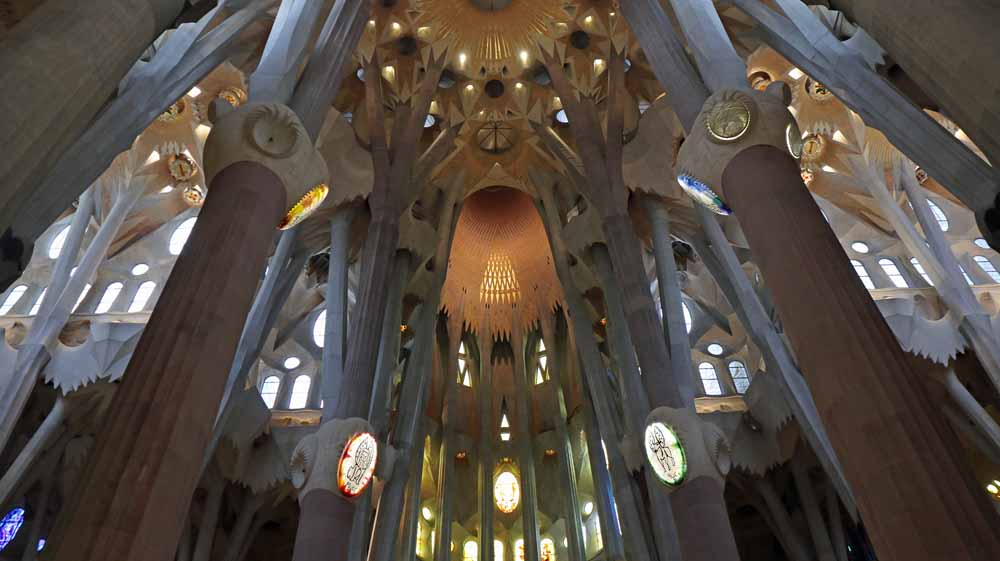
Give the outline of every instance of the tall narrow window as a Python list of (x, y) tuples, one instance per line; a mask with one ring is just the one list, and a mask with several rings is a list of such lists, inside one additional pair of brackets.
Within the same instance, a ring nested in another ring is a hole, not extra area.
[(941, 230), (947, 232), (950, 226), (948, 217), (938, 205), (929, 199), (928, 198), (927, 204), (931, 211), (934, 218), (937, 222)]
[(973, 286), (975, 283), (971, 277), (969, 276), (964, 267), (960, 264), (959, 266), (963, 276), (965, 280), (969, 286)]
[(715, 367), (712, 364), (704, 362), (699, 365), (699, 372), (706, 395), (717, 396), (722, 395), (722, 390), (720, 385)]
[(494, 539), (494, 561), (504, 561), (504, 544), (502, 541)]
[(517, 539), (514, 546), (515, 561), (525, 561), (526, 557), (525, 546), (523, 539)]
[(851, 260), (851, 263), (862, 282), (865, 287), (870, 290), (876, 289), (865, 266), (859, 261), (855, 260)]
[(136, 313), (144, 310), (149, 300), (156, 288), (156, 283), (151, 281), (141, 283), (128, 309), (128, 313)]
[(273, 409), (276, 399), (280, 384), (280, 379), (276, 376), (269, 376), (264, 381), (261, 387), (261, 396), (266, 405), (269, 409)]
[(462, 341), (459, 348), (457, 362), (458, 360), (458, 382), (467, 387), (471, 387), (471, 378), (468, 357), (464, 343)]
[(536, 369), (535, 382), (536, 385), (544, 383), (549, 378), (547, 358), (547, 353), (544, 342), (543, 340), (539, 340), (538, 351), (538, 364)]
[(75, 313), (77, 309), (80, 305), (87, 297), (92, 286), (91, 284), (86, 284), (72, 310)]
[(99, 302), (97, 307), (95, 310), (95, 314), (103, 314), (108, 312), (114, 304), (124, 285), (119, 282), (114, 282), (107, 287)]
[(0, 315), (5, 315), (10, 312), (26, 292), (29, 287), (26, 285), (18, 285), (12, 289), (0, 307)]
[(690, 334), (692, 328), (693, 322), (692, 316), (688, 306), (685, 302), (682, 302), (682, 307), (683, 315), (686, 331)]
[(556, 555), (555, 544), (551, 538), (545, 538), (541, 540), (540, 547), (540, 552), (541, 554), (540, 561), (556, 561)]
[(291, 409), (301, 409), (305, 408), (307, 404), (309, 391), (311, 384), (311, 378), (307, 375), (300, 375), (295, 380), (292, 391), (289, 407)]
[(500, 437), (502, 441), (506, 442), (511, 439), (511, 428), (508, 417), (506, 412), (502, 413), (500, 428)]
[(728, 366), (730, 374), (734, 383), (736, 389), (739, 394), (744, 394), (747, 390), (750, 384), (750, 380), (748, 371), (745, 365), (739, 361), (731, 361)]
[(986, 257), (979, 255), (973, 257), (974, 260), (981, 269), (996, 283), (1000, 283), (1000, 273), (992, 263)]
[(931, 278), (925, 270), (917, 258), (914, 257), (909, 260), (912, 266), (930, 286), (935, 286)]
[(463, 550), (462, 561), (478, 561), (478, 544), (475, 539), (468, 539), (463, 546)]
[(169, 239), (168, 248), (171, 255), (179, 255), (183, 249), (192, 231), (197, 219), (196, 217), (192, 217), (183, 221), (174, 231)]
[(312, 331), (315, 344), (320, 348), (323, 348), (325, 343), (325, 326), (327, 314), (327, 310), (323, 310), (316, 318), (314, 322)]
[(896, 288), (908, 288), (909, 286), (896, 264), (890, 259), (886, 258), (882, 258), (877, 261), (883, 271), (889, 278)]
[(28, 316), (35, 316), (39, 311), (46, 294), (48, 288), (44, 288), (40, 294), (39, 294), (29, 312)]
[(49, 245), (48, 252), (49, 259), (57, 259), (61, 253), (69, 233), (69, 226), (66, 226), (53, 238)]

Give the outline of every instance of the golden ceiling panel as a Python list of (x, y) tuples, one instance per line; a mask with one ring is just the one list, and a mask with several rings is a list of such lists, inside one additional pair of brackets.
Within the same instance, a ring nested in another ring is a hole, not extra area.
[[(495, 72), (507, 64), (512, 69), (527, 65), (527, 56), (522, 57), (522, 53), (531, 53), (537, 36), (548, 32), (551, 23), (555, 21), (569, 21), (569, 17), (563, 9), (564, 0), (516, 0), (494, 3), (465, 0), (418, 0), (417, 7), (437, 29), (439, 37), (454, 35), (456, 50), (469, 58), (460, 60), (474, 71), (483, 66), (489, 72)], [(478, 4), (494, 7), (485, 9)]]

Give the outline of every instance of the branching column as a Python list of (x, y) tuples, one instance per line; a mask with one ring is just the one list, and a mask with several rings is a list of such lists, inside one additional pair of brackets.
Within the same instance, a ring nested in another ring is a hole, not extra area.
[(493, 561), (493, 525), (495, 508), (493, 498), (494, 447), (496, 436), (493, 402), (493, 366), (492, 362), (493, 340), (491, 329), (490, 316), (486, 315), (480, 327), (478, 340), (479, 362), (478, 366), (479, 374), (476, 389), (479, 400), (479, 444), (478, 448), (479, 464), (478, 491), (480, 522), (479, 537), (479, 561)]
[(537, 503), (537, 485), (535, 468), (534, 440), (532, 436), (532, 401), (529, 391), (529, 381), (525, 366), (525, 346), (517, 313), (513, 313), (511, 343), (514, 353), (513, 373), (516, 397), (516, 407), (515, 434), (521, 479), (521, 506), (523, 536), (526, 556), (525, 561), (540, 561), (540, 530), (538, 526)]

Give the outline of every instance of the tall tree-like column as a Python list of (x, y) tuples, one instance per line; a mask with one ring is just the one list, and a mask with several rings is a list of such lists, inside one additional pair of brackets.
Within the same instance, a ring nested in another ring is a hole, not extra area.
[[(886, 560), (979, 559), (1000, 556), (1000, 541), (993, 530), (998, 518), (956, 451), (955, 437), (937, 413), (937, 408), (871, 298), (850, 265), (840, 243), (800, 178), (798, 163), (788, 153), (786, 136), (793, 120), (779, 95), (723, 91), (710, 97), (680, 152), (679, 171), (690, 185), (699, 184), (717, 191), (738, 215), (754, 256), (773, 294), (775, 305), (811, 388), (879, 557)], [(948, 482), (949, 493), (939, 493), (942, 480)]]
[(326, 289), (326, 313), (324, 329), (324, 343), (322, 355), (321, 400), (324, 420), (331, 418), (337, 405), (340, 386), (342, 381), (348, 328), (347, 315), (349, 255), (350, 243), (350, 227), (357, 212), (354, 206), (337, 210), (330, 222), (331, 242), (329, 253), (329, 265)]
[(249, 105), (217, 121), (205, 149), (206, 176), (212, 192), (147, 325), (112, 404), (75, 498), (64, 507), (51, 558), (62, 561), (119, 560), (167, 561), (173, 558), (200, 471), (202, 450), (208, 442), (229, 367), (275, 231), (286, 210), (288, 200), (297, 200), (325, 179), (325, 165), (290, 109), (279, 105)]
[(435, 514), (436, 527), (434, 549), (433, 553), (435, 561), (449, 561), (451, 557), (451, 535), (455, 490), (449, 487), (454, 481), (457, 432), (455, 425), (458, 420), (458, 380), (457, 354), (461, 344), (462, 330), (462, 316), (460, 307), (448, 323), (448, 339), (446, 362), (443, 371), (445, 375), (445, 410), (442, 415), (443, 429), (438, 466), (437, 507)]
[(479, 330), (478, 344), (479, 362), (478, 366), (479, 374), (476, 390), (478, 396), (479, 420), (479, 439), (478, 454), (479, 458), (478, 491), (480, 521), (479, 538), (479, 561), (502, 561), (493, 559), (493, 525), (495, 508), (493, 498), (494, 450), (496, 439), (496, 423), (493, 404), (493, 365), (492, 361), (493, 339), (489, 314), (486, 314)]
[(537, 483), (535, 469), (534, 441), (532, 430), (532, 404), (528, 374), (525, 367), (525, 346), (519, 320), (515, 312), (512, 324), (511, 344), (514, 353), (513, 364), (516, 409), (515, 430), (516, 446), (520, 471), (522, 528), (526, 556), (525, 561), (540, 561), (540, 530), (538, 526), (537, 501)]

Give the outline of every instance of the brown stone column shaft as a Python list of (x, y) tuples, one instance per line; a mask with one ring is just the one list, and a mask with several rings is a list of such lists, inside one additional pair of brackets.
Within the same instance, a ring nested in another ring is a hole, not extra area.
[(867, 529), (881, 561), (981, 561), (1000, 558), (1000, 539), (995, 531), (999, 521), (983, 490), (974, 482), (953, 433), (922, 384), (921, 374), (911, 365), (855, 271), (808, 190), (803, 186), (796, 161), (776, 147), (757, 145), (738, 153), (724, 170), (722, 184), (729, 203), (739, 217), (755, 259), (771, 289), (776, 306), (857, 501)]
[(186, 246), (176, 264), (126, 370), (76, 494), (62, 511), (49, 559), (60, 561), (172, 561), (199, 475), (203, 451), (208, 442), (228, 371), (272, 240), (286, 205), (285, 189), (279, 177), (260, 164), (241, 161), (221, 171), (211, 183), (210, 194)]
[(735, 541), (724, 496), (724, 482), (710, 477), (699, 477), (686, 483), (671, 494), (671, 502), (674, 508), (676, 525), (680, 536), (684, 561), (739, 561), (740, 557)]
[(347, 561), (349, 552), (348, 544), (350, 537), (355, 507), (340, 495), (325, 489), (315, 489), (304, 496), (300, 501), (300, 513), (292, 561)]

